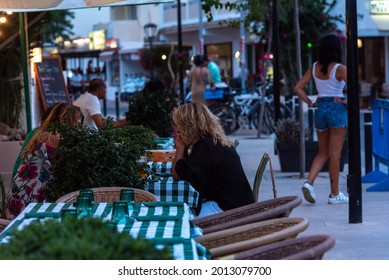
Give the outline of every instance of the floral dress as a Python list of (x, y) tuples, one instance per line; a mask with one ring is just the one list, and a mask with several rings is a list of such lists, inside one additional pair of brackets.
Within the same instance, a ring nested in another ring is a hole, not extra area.
[(43, 190), (45, 186), (53, 177), (50, 170), (51, 166), (49, 159), (53, 149), (45, 143), (42, 143), (34, 153), (30, 154), (25, 154), (21, 161), (21, 163), (12, 182), (7, 201), (7, 215), (8, 219), (14, 219), (30, 202), (43, 202), (45, 198), (44, 195)]

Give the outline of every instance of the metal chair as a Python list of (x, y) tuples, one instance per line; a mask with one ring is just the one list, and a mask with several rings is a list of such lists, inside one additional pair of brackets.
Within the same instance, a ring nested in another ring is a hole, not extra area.
[(233, 145), (234, 148), (236, 149), (240, 143), (238, 139), (235, 139)]
[(263, 175), (266, 168), (267, 163), (269, 162), (270, 166), (270, 171), (272, 182), (274, 198), (278, 197), (277, 196), (275, 185), (274, 175), (271, 162), (270, 156), (266, 153), (265, 152), (258, 166), (253, 185), (253, 192), (255, 200), (255, 202), (258, 202), (259, 190), (260, 184), (262, 180)]

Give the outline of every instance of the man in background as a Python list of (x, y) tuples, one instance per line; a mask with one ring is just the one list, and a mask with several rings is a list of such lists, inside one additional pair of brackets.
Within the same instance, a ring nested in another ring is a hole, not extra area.
[(72, 91), (73, 96), (73, 100), (77, 99), (83, 91), (84, 86), (84, 82), (82, 72), (83, 71), (79, 68), (72, 70), (72, 75), (70, 79), (71, 93)]
[[(80, 107), (81, 111), (84, 116), (84, 124), (90, 128), (102, 128), (106, 125), (103, 121), (101, 109), (101, 105), (99, 100), (103, 100), (106, 96), (106, 86), (103, 80), (99, 78), (93, 78), (89, 84), (88, 91), (81, 95), (78, 99), (73, 102), (73, 105)], [(117, 121), (112, 125), (115, 127), (122, 127), (128, 125), (128, 121), (125, 119)]]
[(209, 68), (208, 69), (210, 73), (211, 81), (211, 88), (214, 88), (216, 83), (221, 83), (222, 81), (219, 67), (218, 66), (214, 61), (205, 56), (204, 59), (204, 65)]

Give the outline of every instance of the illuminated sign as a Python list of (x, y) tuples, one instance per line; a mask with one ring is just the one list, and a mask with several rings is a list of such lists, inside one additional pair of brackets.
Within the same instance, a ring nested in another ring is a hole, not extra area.
[(104, 49), (106, 40), (105, 37), (105, 30), (98, 30), (90, 33), (90, 36), (91, 40), (89, 46), (90, 49), (94, 49), (95, 50), (100, 49)]
[(371, 0), (370, 3), (370, 14), (389, 14), (389, 1), (381, 0)]

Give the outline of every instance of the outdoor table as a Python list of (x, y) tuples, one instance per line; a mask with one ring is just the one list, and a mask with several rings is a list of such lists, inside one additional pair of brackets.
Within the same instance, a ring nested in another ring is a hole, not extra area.
[[(134, 238), (140, 237), (153, 240), (156, 244), (156, 247), (166, 246), (171, 249), (174, 259), (179, 260), (202, 260), (210, 258), (209, 253), (206, 248), (196, 242), (193, 238), (197, 237), (202, 235), (202, 230), (189, 221), (193, 218), (189, 207), (185, 203), (163, 202), (145, 202), (134, 206), (133, 210), (129, 210), (129, 215), (136, 219), (121, 220), (116, 227), (119, 232), (127, 232)], [(7, 243), (12, 236), (10, 232), (14, 229), (20, 230), (38, 218), (47, 219), (59, 218), (62, 209), (74, 208), (73, 204), (69, 203), (30, 203), (6, 228), (0, 235), (0, 243)], [(112, 213), (112, 203), (95, 203), (92, 212), (93, 217), (100, 218), (105, 221), (110, 221)]]
[(152, 193), (158, 197), (160, 201), (185, 202), (191, 208), (196, 207), (198, 203), (199, 194), (188, 181), (182, 180), (174, 180), (172, 176), (172, 162), (148, 162), (151, 174), (151, 180), (148, 180), (146, 190)]

